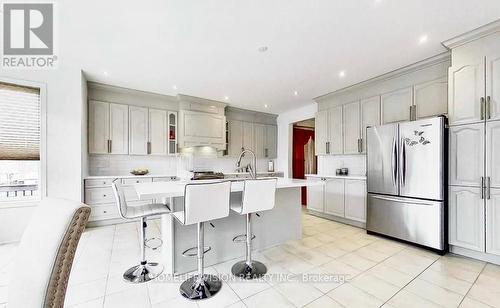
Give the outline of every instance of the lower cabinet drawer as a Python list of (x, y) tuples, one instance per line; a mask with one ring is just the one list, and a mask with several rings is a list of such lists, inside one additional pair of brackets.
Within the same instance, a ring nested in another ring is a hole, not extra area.
[(166, 182), (175, 181), (177, 179), (176, 176), (171, 176), (173, 177), (157, 177), (153, 178), (153, 182)]
[(112, 203), (115, 201), (112, 189), (111, 187), (96, 187), (92, 188), (86, 188), (85, 191), (85, 203), (89, 205), (97, 204)]
[(96, 220), (115, 219), (120, 217), (116, 205), (107, 205), (105, 206), (96, 206), (91, 208), (90, 220), (94, 221)]
[(114, 179), (112, 178), (105, 178), (103, 179), (86, 179), (85, 182), (85, 187), (100, 187), (111, 186), (112, 183)]

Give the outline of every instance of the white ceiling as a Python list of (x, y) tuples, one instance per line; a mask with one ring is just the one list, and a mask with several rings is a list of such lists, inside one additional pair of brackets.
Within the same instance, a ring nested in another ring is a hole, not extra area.
[[(228, 96), (228, 103), (238, 107), (278, 113), (308, 104), (313, 98), (424, 59), (445, 51), (440, 42), (500, 18), (500, 0), (250, 0), (203, 1), (181, 0), (131, 1), (73, 0), (59, 2), (57, 8), (59, 41), (60, 65), (76, 65), (85, 71), (89, 80), (130, 88), (170, 95), (180, 93), (222, 101)], [(419, 39), (425, 33), (428, 37), (427, 43), (419, 45)], [(257, 51), (260, 46), (268, 46), (268, 51), (263, 53)], [(345, 70), (346, 76), (339, 79), (340, 70)]]

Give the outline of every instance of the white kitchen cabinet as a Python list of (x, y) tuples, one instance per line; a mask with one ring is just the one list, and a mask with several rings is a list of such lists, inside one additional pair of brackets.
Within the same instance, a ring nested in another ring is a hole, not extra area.
[(225, 132), (226, 134), (226, 123), (225, 116), (220, 114), (188, 110), (181, 110), (179, 113), (179, 144), (181, 147), (202, 146), (211, 146), (219, 150), (224, 150), (226, 147)]
[(89, 136), (88, 134), (89, 149), (88, 150), (90, 154), (105, 154), (109, 153), (109, 123), (110, 119), (109, 112), (109, 103), (97, 101), (89, 101), (89, 111), (88, 115), (89, 121)]
[(361, 106), (361, 133), (362, 143), (361, 147), (362, 153), (366, 153), (366, 128), (370, 126), (375, 126), (381, 124), (380, 115), (380, 96), (375, 96), (361, 100), (360, 104)]
[(488, 117), (489, 120), (500, 120), (500, 45), (496, 50), (492, 50), (486, 57), (486, 96), (488, 112), (489, 116)]
[(450, 186), (449, 191), (449, 244), (481, 252), (485, 252), (485, 214), (484, 201), (481, 197), (481, 189), (478, 187), (458, 187)]
[(449, 185), (474, 186), (481, 186), (481, 179), (484, 175), (484, 123), (478, 123), (476, 124), (463, 125), (450, 127), (449, 132)]
[(245, 149), (254, 150), (254, 124), (250, 122), (243, 122), (242, 125), (242, 129), (243, 133), (242, 138), (242, 148)]
[(482, 107), (482, 99), (484, 98), (485, 84), (484, 57), (476, 55), (471, 55), (467, 64), (463, 64), (450, 67), (448, 76), (449, 80), (449, 93), (448, 102), (449, 124), (453, 125), (473, 123), (482, 121), (481, 111)]
[(308, 186), (307, 189), (307, 209), (323, 213), (324, 211), (324, 182), (321, 178), (315, 177), (308, 177), (307, 179), (308, 181), (317, 182), (322, 182), (323, 184), (322, 185), (318, 185)]
[(343, 133), (343, 154), (354, 154), (361, 153), (361, 142), (360, 105), (359, 101), (358, 101), (342, 105)]
[(277, 158), (277, 126), (275, 125), (266, 125), (266, 142), (265, 153), (265, 157), (271, 159)]
[(447, 75), (441, 78), (427, 82), (415, 85), (413, 92), (414, 97), (413, 101), (415, 112), (414, 110), (413, 120), (434, 116), (447, 114), (448, 104), (448, 88)]
[(253, 132), (254, 136), (254, 145), (253, 149), (255, 154), (256, 154), (257, 158), (264, 158), (266, 155), (266, 125), (264, 124), (259, 124), (255, 123), (253, 124), (254, 130)]
[(234, 120), (229, 120), (228, 123), (228, 131), (229, 129), (228, 136), (229, 140), (228, 141), (228, 155), (236, 157), (237, 156), (241, 153), (243, 146), (243, 123), (242, 121)]
[(345, 213), (344, 208), (344, 179), (337, 179), (334, 178), (325, 180), (325, 213), (328, 214), (343, 217)]
[(148, 108), (133, 106), (129, 106), (129, 154), (134, 155), (148, 155), (148, 131), (149, 127), (148, 122), (149, 115)]
[(490, 181), (490, 186), (493, 187), (500, 188), (500, 121), (492, 121), (486, 123), (486, 177), (489, 177)]
[(173, 155), (177, 153), (177, 137), (178, 133), (177, 128), (177, 113), (175, 112), (169, 111), (168, 114), (168, 154)]
[(167, 115), (167, 111), (163, 110), (153, 109), (149, 109), (149, 154), (154, 155), (168, 155), (168, 137), (169, 131)]
[(500, 189), (491, 189), (489, 195), (489, 199), (486, 200), (486, 252), (491, 254), (500, 255)]
[(316, 113), (315, 118), (315, 151), (316, 155), (325, 155), (329, 153), (327, 153), (328, 147), (328, 110), (324, 110)]
[(366, 222), (366, 181), (362, 180), (355, 180), (345, 179), (345, 218), (362, 222)]
[(381, 101), (382, 123), (385, 124), (406, 121), (410, 121), (410, 109), (412, 105), (412, 87), (408, 87), (406, 88), (400, 89), (390, 92), (381, 95)]
[(328, 143), (327, 154), (343, 154), (343, 135), (342, 110), (342, 106), (338, 106), (328, 110)]
[(128, 105), (116, 104), (111, 103), (109, 108), (110, 108), (109, 134), (110, 142), (110, 154), (128, 154)]

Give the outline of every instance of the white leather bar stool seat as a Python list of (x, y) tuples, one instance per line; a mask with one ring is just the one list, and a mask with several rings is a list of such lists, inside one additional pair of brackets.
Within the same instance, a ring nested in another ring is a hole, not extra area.
[[(257, 278), (263, 276), (267, 271), (266, 266), (261, 262), (252, 260), (251, 255), (251, 241), (256, 237), (252, 234), (251, 219), (251, 214), (253, 213), (265, 211), (273, 209), (275, 205), (275, 196), (277, 179), (273, 178), (265, 178), (261, 179), (246, 180), (245, 179), (241, 205), (232, 205), (231, 209), (241, 215), (246, 215), (246, 234), (242, 236), (245, 238), (246, 245), (245, 256), (245, 260), (237, 263), (233, 265), (232, 270), (233, 275), (247, 279)], [(241, 236), (236, 236), (233, 241), (237, 242)]]
[[(229, 214), (230, 205), (231, 181), (220, 181), (222, 182), (200, 183), (187, 184), (185, 187), (184, 200), (184, 210), (173, 212), (171, 215), (183, 225), (188, 225), (197, 224), (197, 251), (198, 271), (197, 275), (186, 280), (180, 285), (180, 293), (186, 298), (193, 300), (200, 300), (209, 298), (215, 295), (222, 287), (222, 283), (220, 279), (213, 275), (204, 274), (204, 254), (211, 249), (205, 249), (204, 244), (204, 222), (227, 217)], [(188, 249), (183, 254), (188, 255), (187, 252), (193, 249)]]
[(166, 214), (171, 212), (170, 208), (165, 204), (148, 204), (133, 206), (129, 206), (127, 203), (124, 192), (120, 185), (115, 180), (112, 184), (112, 188), (120, 216), (124, 219), (129, 220), (135, 220), (140, 219), (141, 225), (140, 239), (141, 251), (141, 259), (140, 264), (132, 267), (126, 271), (123, 275), (124, 280), (133, 283), (140, 283), (147, 282), (159, 276), (163, 271), (163, 266), (155, 262), (147, 262), (145, 249), (148, 241), (146, 238), (147, 218), (151, 216)]

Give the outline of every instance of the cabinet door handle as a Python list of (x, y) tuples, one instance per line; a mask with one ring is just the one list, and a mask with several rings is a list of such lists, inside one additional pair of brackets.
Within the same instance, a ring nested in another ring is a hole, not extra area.
[(151, 142), (147, 142), (147, 154), (151, 154)]
[(480, 99), (480, 112), (481, 120), (484, 120), (485, 116), (485, 99), (486, 98), (482, 97)]
[(266, 147), (265, 152), (265, 156), (267, 159), (268, 155), (268, 150)]
[(490, 197), (491, 182), (491, 178), (489, 177), (487, 177), (486, 180), (486, 186), (485, 184), (486, 190), (486, 194), (485, 198), (488, 199), (490, 199), (491, 195)]
[(413, 109), (412, 107), (414, 106), (410, 105), (409, 110), (409, 118), (411, 122), (413, 119)]
[(107, 153), (111, 153), (111, 149), (110, 142), (112, 140), (108, 139), (107, 142)]
[(330, 147), (330, 142), (326, 142), (326, 154), (330, 154), (330, 148), (329, 145)]
[(484, 177), (481, 176), (481, 190), (480, 199), (484, 199), (485, 191), (484, 192), (485, 186), (484, 187), (485, 183)]
[(487, 119), (491, 119), (491, 96), (487, 96), (486, 100), (486, 104), (485, 109), (486, 117)]
[(112, 153), (112, 140), (109, 140), (109, 153)]
[(362, 139), (360, 138), (358, 138), (357, 143), (358, 149), (358, 153), (361, 153), (362, 151)]

